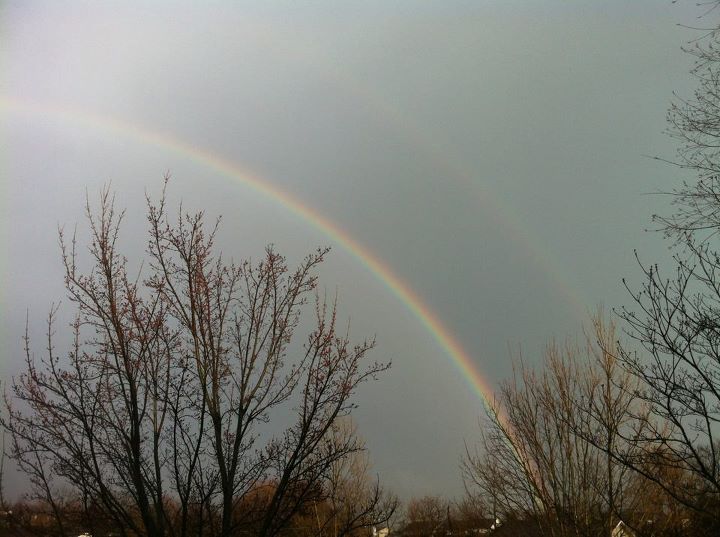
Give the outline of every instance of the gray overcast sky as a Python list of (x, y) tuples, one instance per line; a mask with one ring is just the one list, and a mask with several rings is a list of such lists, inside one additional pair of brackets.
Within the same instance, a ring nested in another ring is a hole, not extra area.
[(578, 333), (586, 314), (602, 302), (609, 308), (628, 302), (620, 278), (638, 279), (632, 248), (651, 261), (668, 255), (658, 235), (645, 233), (652, 212), (665, 210), (666, 199), (646, 193), (669, 188), (678, 181), (677, 171), (645, 155), (673, 156), (673, 142), (663, 135), (665, 111), (674, 92), (689, 94), (691, 60), (679, 47), (698, 34), (677, 24), (700, 25), (693, 2), (648, 1), (226, 2), (8, 2), (0, 3), (0, 160), (2, 272), (0, 376), (5, 379), (18, 372), (26, 308), (38, 335), (49, 304), (64, 298), (56, 234), (57, 224), (81, 225), (85, 188), (93, 197), (109, 180), (129, 214), (123, 241), (131, 259), (138, 259), (144, 246), (143, 192), (159, 192), (163, 172), (172, 171), (171, 197), (212, 216), (223, 214), (222, 249), (235, 257), (258, 256), (271, 241), (293, 261), (320, 244), (336, 247), (322, 271), (323, 286), (338, 293), (355, 337), (378, 334), (377, 359), (393, 359), (392, 372), (360, 391), (357, 419), (383, 481), (401, 495), (461, 494), (458, 462), (465, 440), (474, 441), (482, 404), (457, 367), (412, 313), (363, 265), (328, 236), (277, 202), (189, 157), (108, 125), (117, 120), (216, 155), (256, 174), (337, 225), (393, 270), (456, 336), (492, 385), (509, 375), (509, 349), (521, 348), (527, 360), (535, 363), (548, 339)]

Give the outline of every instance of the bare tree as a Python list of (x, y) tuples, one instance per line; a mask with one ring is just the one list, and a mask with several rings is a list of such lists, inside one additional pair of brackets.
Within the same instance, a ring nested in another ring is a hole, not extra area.
[(499, 391), (497, 404), (489, 409), (489, 429), (483, 433), (481, 450), (474, 453), (469, 451), (465, 465), (465, 476), (489, 498), (501, 514), (500, 519), (515, 515), (536, 520), (546, 535), (571, 535), (579, 532), (584, 535), (597, 524), (602, 502), (596, 486), (603, 479), (598, 451), (574, 435), (566, 424), (574, 418), (574, 401), (579, 392), (581, 379), (575, 362), (566, 359), (555, 344), (548, 347), (546, 369), (536, 372), (519, 361), (513, 380), (502, 385)]
[(620, 368), (614, 351), (616, 343), (614, 326), (605, 322), (599, 312), (584, 346), (569, 342), (563, 346), (553, 343), (547, 347), (542, 370), (529, 369), (521, 360), (516, 361), (514, 378), (500, 387), (495, 403), (488, 409), (488, 423), (478, 450), (468, 449), (462, 468), (469, 494), (479, 494), (501, 519), (517, 518), (534, 520), (544, 535), (587, 535), (611, 529), (622, 518), (635, 511), (637, 498), (627, 495), (630, 471), (615, 458), (617, 453), (633, 454), (634, 418), (639, 415), (632, 377)]
[(8, 508), (8, 504), (6, 500), (5, 493), (5, 476), (6, 448), (6, 435), (3, 429), (2, 434), (0, 449), (0, 510), (7, 514)]
[[(37, 359), (26, 336), (26, 368), (6, 397), (8, 416), (1, 421), (12, 440), (11, 454), (45, 492), (45, 498), (52, 504), (52, 482), (56, 480), (99, 505), (121, 531), (147, 536), (232, 535), (243, 529), (265, 537), (278, 534), (308, 502), (323, 498), (332, 466), (365, 448), (352, 437), (340, 442), (334, 436), (338, 421), (354, 409), (353, 396), (358, 385), (384, 371), (389, 365), (365, 360), (375, 343), (371, 340), (352, 345), (348, 332), (337, 331), (335, 305), (317, 297), (315, 270), (328, 252), (324, 248), (308, 256), (294, 271), (288, 268), (283, 257), (269, 247), (260, 263), (226, 261), (213, 252), (218, 223), (207, 229), (203, 215), (180, 213), (174, 222), (168, 217), (164, 192), (157, 205), (148, 200), (148, 265), (134, 278), (128, 274), (128, 262), (117, 249), (123, 213), (116, 212), (110, 191), (104, 189), (97, 215), (85, 204), (91, 235), (91, 269), (81, 271), (76, 238), (60, 234), (67, 292), (78, 313), (72, 325), (73, 346), (64, 358), (55, 351), (55, 307), (47, 323), (47, 352)], [(314, 326), (301, 346), (294, 336), (309, 298), (315, 296)], [(278, 417), (279, 410), (294, 416), (285, 427)]]
[(406, 537), (422, 536), (445, 535), (449, 528), (450, 511), (451, 507), (450, 502), (438, 496), (424, 496), (419, 498), (412, 498), (408, 503), (405, 510), (405, 518), (401, 532)]
[(720, 316), (720, 256), (717, 246), (717, 234), (720, 229), (720, 34), (715, 23), (710, 28), (686, 50), (697, 59), (692, 73), (698, 84), (691, 98), (676, 97), (668, 113), (669, 134), (679, 141), (677, 156), (673, 163), (695, 175), (671, 193), (675, 211), (670, 216), (655, 216), (655, 220), (674, 245), (674, 267), (665, 272), (659, 266), (640, 263), (643, 279), (638, 288), (626, 283), (635, 304), (620, 312), (628, 333), (642, 352), (621, 351), (619, 358), (623, 365), (639, 382), (637, 394), (650, 412), (638, 418), (645, 430), (638, 440), (643, 456), (618, 458), (655, 483), (677, 501), (694, 510), (707, 526), (720, 527), (720, 402)]
[(617, 455), (622, 454), (621, 459), (636, 457), (639, 451), (638, 438), (642, 435), (647, 409), (636, 397), (638, 382), (628, 371), (623, 369), (619, 359), (620, 349), (614, 321), (606, 321), (601, 307), (592, 320), (592, 330), (586, 336), (582, 386), (579, 399), (576, 403), (576, 420), (569, 423), (573, 434), (602, 451), (604, 477), (601, 493), (607, 514), (609, 532), (621, 518), (627, 523), (633, 519), (633, 513), (637, 512), (642, 499), (640, 495), (627, 493), (629, 481), (636, 477), (627, 466), (618, 461)]

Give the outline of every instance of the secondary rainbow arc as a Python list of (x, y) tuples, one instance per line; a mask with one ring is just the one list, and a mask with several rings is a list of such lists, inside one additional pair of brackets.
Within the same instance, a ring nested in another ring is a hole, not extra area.
[(6, 111), (53, 118), (118, 133), (138, 141), (174, 152), (185, 158), (208, 167), (216, 172), (240, 182), (273, 200), (322, 232), (360, 262), (397, 297), (432, 336), (438, 345), (449, 356), (473, 390), (486, 405), (490, 403), (493, 391), (488, 381), (483, 377), (471, 356), (452, 333), (411, 287), (404, 282), (380, 259), (338, 225), (276, 186), (225, 158), (210, 151), (170, 135), (112, 117), (102, 116), (72, 107), (53, 105), (0, 96), (0, 107)]

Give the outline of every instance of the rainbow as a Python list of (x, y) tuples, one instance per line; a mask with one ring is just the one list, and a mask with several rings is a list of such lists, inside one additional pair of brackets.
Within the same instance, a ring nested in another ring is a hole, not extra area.
[(402, 302), (452, 360), (473, 390), (486, 405), (491, 404), (493, 388), (483, 376), (471, 356), (452, 333), (429, 308), (415, 291), (406, 284), (381, 260), (335, 223), (266, 180), (205, 148), (191, 144), (167, 134), (115, 118), (97, 115), (77, 108), (32, 102), (0, 95), (0, 111), (40, 117), (48, 117), (119, 134), (149, 145), (168, 150), (236, 181), (273, 200), (319, 230), (355, 258), (380, 280), (395, 297)]

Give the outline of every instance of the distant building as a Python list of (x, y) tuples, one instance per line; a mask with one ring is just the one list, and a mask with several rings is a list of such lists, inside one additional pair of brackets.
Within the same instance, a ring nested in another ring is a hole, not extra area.
[(51, 513), (47, 512), (38, 512), (32, 514), (30, 518), (30, 526), (37, 528), (46, 528), (52, 526), (55, 522), (55, 518)]
[(630, 528), (621, 520), (613, 529), (611, 533), (611, 537), (636, 537), (636, 533)]

